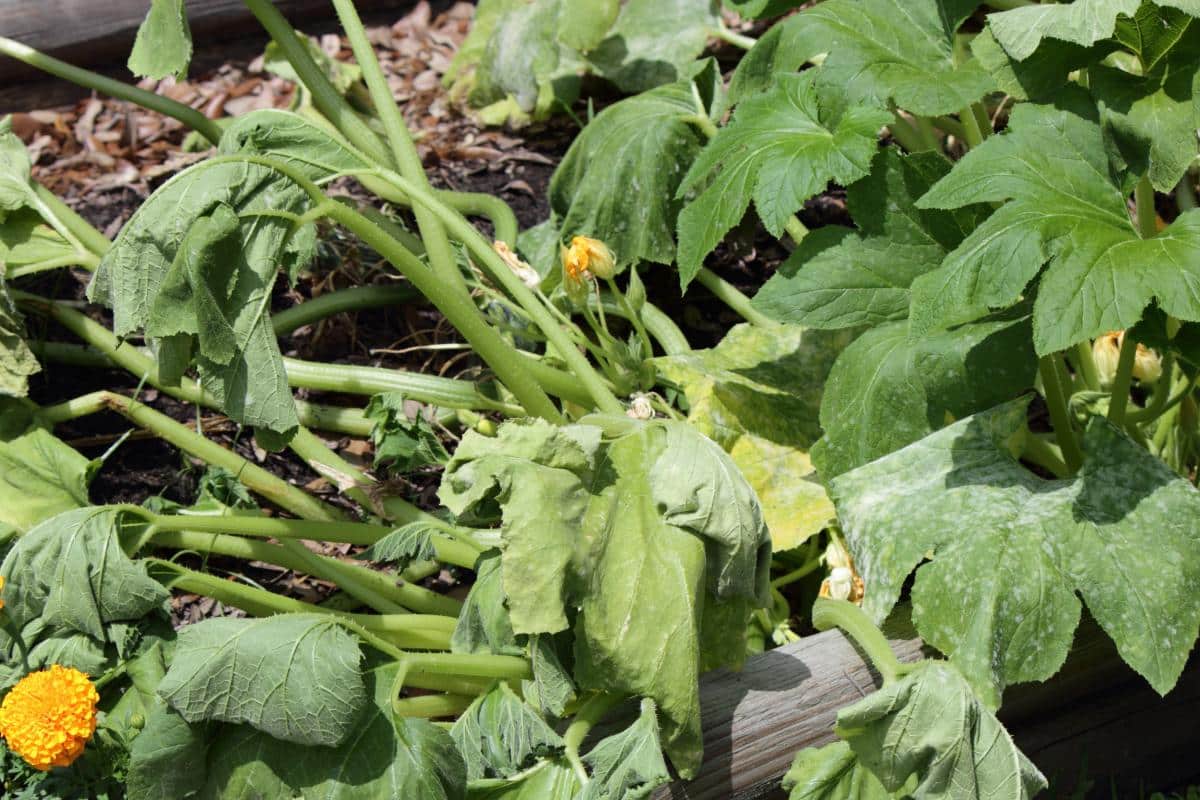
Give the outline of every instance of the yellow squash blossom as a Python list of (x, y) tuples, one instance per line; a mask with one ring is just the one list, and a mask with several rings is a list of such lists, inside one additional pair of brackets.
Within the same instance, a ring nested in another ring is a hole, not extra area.
[(615, 258), (610, 249), (601, 241), (583, 236), (576, 236), (572, 238), (570, 246), (563, 251), (563, 266), (567, 277), (576, 281), (586, 280), (593, 275), (602, 279), (612, 278), (615, 273)]
[(95, 731), (97, 719), (98, 692), (85, 673), (55, 664), (49, 668), (26, 675), (11, 689), (0, 705), (0, 732), (9, 748), (38, 770), (68, 766), (81, 754)]
[[(1093, 343), (1093, 356), (1102, 384), (1107, 386), (1111, 384), (1117, 370), (1120, 350), (1124, 341), (1125, 331), (1110, 331), (1097, 338)], [(1132, 376), (1144, 384), (1155, 383), (1162, 376), (1162, 359), (1156, 352), (1139, 343), (1136, 348)]]

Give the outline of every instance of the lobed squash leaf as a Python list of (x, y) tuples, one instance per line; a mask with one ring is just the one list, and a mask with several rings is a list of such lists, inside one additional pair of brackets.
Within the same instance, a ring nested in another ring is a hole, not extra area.
[(511, 778), (532, 766), (539, 759), (552, 757), (562, 753), (565, 745), (561, 737), (504, 682), (498, 682), (493, 688), (476, 699), (458, 718), (449, 732), (466, 764), (468, 781), (484, 778)]
[(798, 752), (782, 783), (784, 790), (789, 792), (787, 800), (891, 800), (893, 794), (886, 790), (875, 775), (863, 765), (845, 741), (836, 741), (825, 746), (805, 748)]

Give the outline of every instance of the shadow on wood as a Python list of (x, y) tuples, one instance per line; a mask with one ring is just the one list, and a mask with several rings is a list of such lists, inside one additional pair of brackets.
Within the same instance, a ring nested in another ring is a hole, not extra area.
[[(1073, 651), (1062, 671), (1048, 682), (1010, 688), (1000, 715), (1023, 751), (1053, 780), (1053, 797), (1067, 796), (1074, 790), (1084, 766), (1095, 782), (1087, 797), (1136, 797), (1141, 782), (1147, 791), (1176, 787), (1200, 776), (1200, 763), (1195, 756), (1200, 740), (1200, 659), (1193, 657), (1173, 693), (1162, 699), (1121, 661), (1109, 638), (1087, 619), (1078, 631)], [(706, 761), (696, 779), (662, 788), (653, 796), (658, 800), (762, 800), (786, 797), (779, 784), (798, 749), (830, 743), (837, 711), (875, 690), (878, 679), (855, 646), (838, 631), (828, 631), (750, 659), (741, 673), (720, 670), (703, 677), (701, 692)], [(903, 662), (921, 658), (922, 645), (905, 622), (888, 629), (894, 651)]]

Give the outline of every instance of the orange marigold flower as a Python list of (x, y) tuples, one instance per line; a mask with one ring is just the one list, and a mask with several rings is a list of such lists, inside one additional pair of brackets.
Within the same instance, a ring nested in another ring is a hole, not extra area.
[(45, 771), (51, 768), (68, 766), (81, 754), (94, 733), (97, 720), (98, 692), (85, 673), (56, 664), (47, 669), (30, 673), (15, 685), (0, 704), (0, 732), (9, 747), (36, 769)]

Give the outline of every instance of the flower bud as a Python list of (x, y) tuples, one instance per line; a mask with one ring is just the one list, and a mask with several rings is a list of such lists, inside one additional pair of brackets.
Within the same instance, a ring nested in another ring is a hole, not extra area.
[(649, 396), (642, 394), (637, 394), (632, 397), (631, 405), (626, 411), (626, 415), (634, 419), (643, 420), (648, 420), (654, 418), (654, 412)]
[(1161, 356), (1156, 352), (1138, 343), (1136, 351), (1132, 373), (1137, 380), (1146, 384), (1152, 384), (1159, 380), (1163, 373)]
[(828, 594), (831, 599), (848, 600), (852, 592), (854, 576), (852, 570), (847, 567), (835, 567), (827, 578)]
[(576, 236), (572, 238), (570, 246), (564, 250), (563, 259), (564, 271), (568, 276), (585, 280), (592, 275), (602, 279), (611, 279), (615, 274), (615, 259), (610, 249), (602, 241), (582, 236)]

